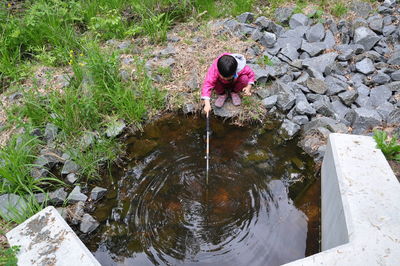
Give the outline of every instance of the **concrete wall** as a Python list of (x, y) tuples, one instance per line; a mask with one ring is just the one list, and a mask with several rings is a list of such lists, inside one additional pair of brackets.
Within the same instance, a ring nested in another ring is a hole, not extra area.
[(323, 161), (321, 194), (322, 208), (322, 252), (309, 257), (286, 264), (291, 266), (308, 265), (400, 265), (400, 184), (394, 175), (382, 152), (376, 148), (376, 144), (372, 137), (341, 134), (330, 134), (326, 154)]
[(63, 219), (54, 207), (49, 206), (28, 219), (23, 223), (19, 225), (6, 234), (6, 236), (11, 246), (20, 246), (20, 251), (17, 255), (19, 265), (23, 266), (30, 265), (83, 266), (100, 266), (100, 264)]

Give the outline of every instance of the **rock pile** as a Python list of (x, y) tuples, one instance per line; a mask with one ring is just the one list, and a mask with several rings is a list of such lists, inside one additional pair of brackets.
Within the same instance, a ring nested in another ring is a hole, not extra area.
[[(249, 64), (255, 72), (258, 84), (273, 81), (272, 85), (266, 86), (257, 92), (261, 99), (261, 103), (272, 113), (279, 113), (283, 121), (280, 131), (285, 138), (291, 138), (301, 132), (302, 136), (300, 144), (308, 153), (318, 159), (322, 158), (327, 135), (332, 132), (360, 134), (368, 134), (372, 128), (381, 125), (399, 125), (400, 107), (400, 28), (398, 24), (400, 20), (399, 7), (395, 1), (386, 0), (378, 9), (378, 13), (360, 12), (359, 17), (353, 21), (343, 20), (336, 22), (330, 18), (323, 23), (316, 22), (303, 14), (292, 14), (293, 9), (283, 8), (277, 10), (277, 21), (290, 27), (286, 28), (262, 16), (255, 19), (252, 13), (244, 13), (236, 18), (223, 21), (220, 33), (229, 33), (245, 39), (250, 38), (259, 43), (263, 49), (249, 48), (256, 57), (268, 57), (273, 66), (264, 66), (257, 64), (255, 60), (250, 60)], [(363, 10), (372, 10), (368, 3), (363, 3)]]

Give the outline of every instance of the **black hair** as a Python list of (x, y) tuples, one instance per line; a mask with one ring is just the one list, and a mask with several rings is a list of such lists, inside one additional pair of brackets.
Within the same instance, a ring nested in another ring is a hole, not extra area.
[(233, 56), (228, 55), (224, 55), (218, 59), (217, 65), (219, 73), (224, 77), (230, 77), (236, 73), (237, 68), (238, 64), (236, 60)]

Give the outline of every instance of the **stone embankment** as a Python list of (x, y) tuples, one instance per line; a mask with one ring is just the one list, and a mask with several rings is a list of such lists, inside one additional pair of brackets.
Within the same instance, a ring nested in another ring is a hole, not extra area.
[(379, 126), (400, 126), (400, 38), (399, 15), (400, 7), (395, 0), (387, 0), (373, 13), (370, 4), (362, 2), (353, 3), (352, 7), (356, 13), (356, 19), (335, 21), (331, 18), (321, 22), (303, 14), (293, 14), (293, 8), (280, 8), (276, 10), (277, 23), (263, 16), (257, 18), (251, 13), (245, 13), (234, 19), (217, 22), (220, 27), (220, 34), (231, 33), (243, 39), (252, 39), (262, 46), (252, 46), (247, 52), (257, 58), (264, 57), (269, 63), (265, 66), (257, 63), (255, 59), (248, 62), (255, 72), (260, 89), (256, 92), (269, 113), (276, 114), (283, 122), (281, 126), (282, 135), (287, 140), (301, 133), (300, 144), (306, 152), (317, 160), (321, 159), (324, 153), (327, 135), (333, 132), (339, 133), (370, 134), (373, 128)]

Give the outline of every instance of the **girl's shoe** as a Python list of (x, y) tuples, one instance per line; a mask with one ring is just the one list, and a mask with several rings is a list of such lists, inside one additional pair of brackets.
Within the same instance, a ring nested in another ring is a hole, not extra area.
[(215, 102), (215, 106), (219, 108), (221, 108), (224, 104), (227, 97), (227, 94), (222, 94), (224, 95), (219, 95)]
[(233, 105), (238, 106), (241, 104), (241, 100), (239, 94), (237, 93), (232, 92), (231, 95)]

